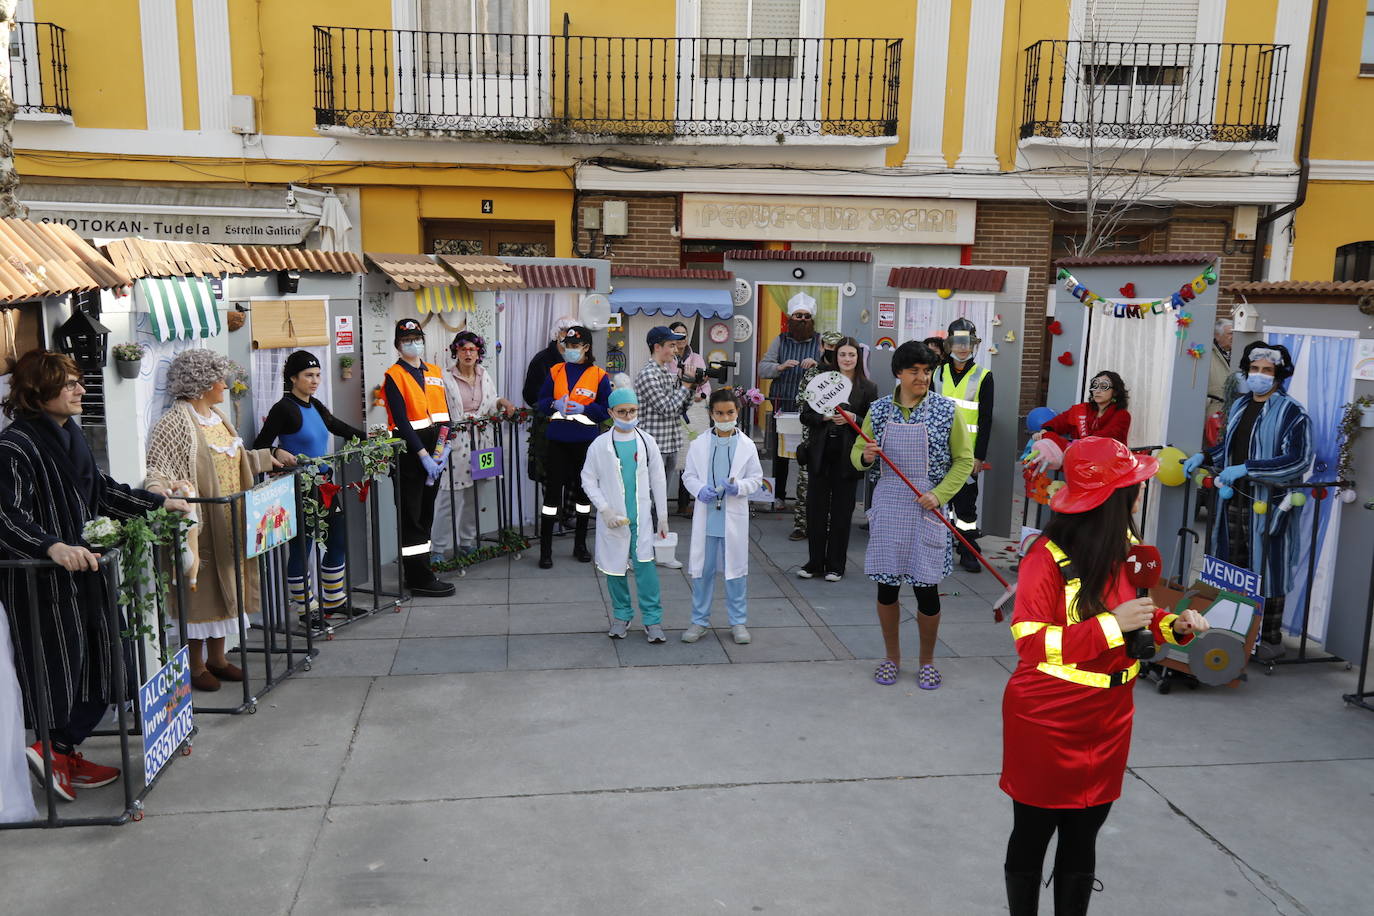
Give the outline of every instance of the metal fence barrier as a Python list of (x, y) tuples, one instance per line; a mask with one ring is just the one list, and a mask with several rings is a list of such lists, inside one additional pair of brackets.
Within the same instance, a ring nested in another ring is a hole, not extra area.
[[(162, 776), (163, 769), (138, 792), (131, 778), (135, 756), (131, 749), (131, 737), (142, 735), (142, 721), (132, 704), (130, 676), (136, 677), (139, 685), (147, 681), (150, 650), (165, 660), (168, 656), (161, 626), (149, 629), (134, 625), (117, 601), (119, 589), (119, 550), (108, 550), (99, 557), (99, 571), (74, 574), (102, 577), (105, 597), (99, 619), (112, 648), (107, 683), (109, 699), (115, 712), (114, 728), (95, 730), (91, 736), (118, 738), (123, 807), (114, 814), (62, 818), (58, 816), (58, 798), (54, 787), (48, 673), (48, 660), (39, 618), (48, 611), (40, 605), (37, 579), (42, 573), (60, 568), (52, 560), (0, 560), (0, 569), (24, 576), (27, 607), (7, 607), (8, 614), (26, 614), (31, 635), (34, 670), (29, 674), (35, 694), (25, 706), (32, 708), (30, 726), (42, 750), (44, 812), (38, 820), (0, 824), (0, 829), (54, 828), (72, 826), (120, 825), (143, 818), (144, 801)], [(190, 754), (194, 729), (168, 753), (168, 763), (177, 756)], [(162, 605), (158, 600), (158, 619), (162, 619)], [(25, 651), (16, 644), (16, 656)]]
[[(452, 427), (446, 471), (438, 486), (446, 488), (450, 506), (456, 506), (459, 499), (464, 503), (460, 512), (450, 512), (447, 517), (437, 519), (438, 525), (446, 525), (451, 535), (452, 550), (446, 554), (440, 564), (440, 569), (457, 569), (462, 576), (467, 565), (512, 554), (517, 560), (529, 544), (525, 521), (526, 495), (532, 508), (537, 505), (538, 491), (525, 477), (525, 446), (522, 440), (522, 427), (530, 422), (529, 416), (523, 412), (511, 417), (499, 414), (458, 421)], [(455, 441), (467, 444), (471, 486), (458, 487), (456, 466), (459, 457), (452, 449)], [(469, 516), (475, 536), (474, 549), (465, 552), (461, 548), (463, 516)], [(483, 503), (495, 510), (495, 528), (483, 518)]]

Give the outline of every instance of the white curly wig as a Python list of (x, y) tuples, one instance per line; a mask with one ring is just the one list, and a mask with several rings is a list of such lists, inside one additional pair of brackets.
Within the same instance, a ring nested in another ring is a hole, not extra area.
[(191, 400), (199, 397), (211, 388), (216, 381), (231, 382), (233, 378), (241, 374), (241, 369), (231, 360), (211, 350), (200, 348), (183, 351), (173, 359), (167, 371), (166, 383), (168, 393), (175, 398)]

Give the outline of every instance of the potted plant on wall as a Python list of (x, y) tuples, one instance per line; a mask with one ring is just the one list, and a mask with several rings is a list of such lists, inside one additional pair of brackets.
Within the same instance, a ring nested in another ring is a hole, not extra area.
[(134, 379), (139, 376), (141, 368), (141, 362), (146, 350), (145, 346), (139, 343), (127, 342), (113, 346), (113, 354), (115, 358), (117, 371), (120, 377), (126, 379)]
[(349, 355), (344, 355), (339, 357), (338, 361), (341, 379), (346, 380), (353, 378), (354, 357)]

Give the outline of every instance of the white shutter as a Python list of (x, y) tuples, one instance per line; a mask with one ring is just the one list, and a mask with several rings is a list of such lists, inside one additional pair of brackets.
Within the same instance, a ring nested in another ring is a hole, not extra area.
[(466, 33), (474, 31), (471, 0), (419, 0), (419, 29), (423, 31)]
[(1194, 42), (1197, 37), (1199, 0), (1084, 0), (1084, 20), (1080, 25), (1082, 40), (1124, 42)]
[(751, 0), (750, 38), (795, 38), (799, 36), (800, 24), (800, 0)]
[(748, 0), (701, 0), (700, 13), (700, 36), (706, 38), (725, 38), (740, 39), (748, 37)]

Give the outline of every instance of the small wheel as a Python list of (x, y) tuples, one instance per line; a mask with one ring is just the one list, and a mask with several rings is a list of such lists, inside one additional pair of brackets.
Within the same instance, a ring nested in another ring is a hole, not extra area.
[(1271, 677), (1275, 670), (1273, 665), (1266, 665), (1264, 669), (1264, 674)]
[(518, 551), (513, 554), (513, 558), (518, 562), (522, 557), (522, 553)]
[(194, 750), (189, 742), (181, 748), (181, 756), (190, 756)]
[(255, 703), (249, 706), (246, 711), (250, 715), (255, 715), (258, 710), (257, 704)]
[(144, 812), (141, 810), (137, 810), (132, 813), (131, 818), (132, 822), (141, 822), (144, 818)]
[(311, 660), (307, 658), (303, 661), (302, 665), (302, 669), (307, 672), (312, 670), (313, 666)]
[(1352, 662), (1346, 662), (1345, 667), (1344, 665), (1344, 670), (1348, 671), (1352, 670), (1353, 666)]
[(1159, 694), (1166, 695), (1170, 693), (1172, 688), (1172, 683), (1166, 679), (1160, 681), (1157, 689)]
[(325, 637), (326, 641), (332, 641), (335, 637), (334, 632), (331, 630), (327, 632)]

